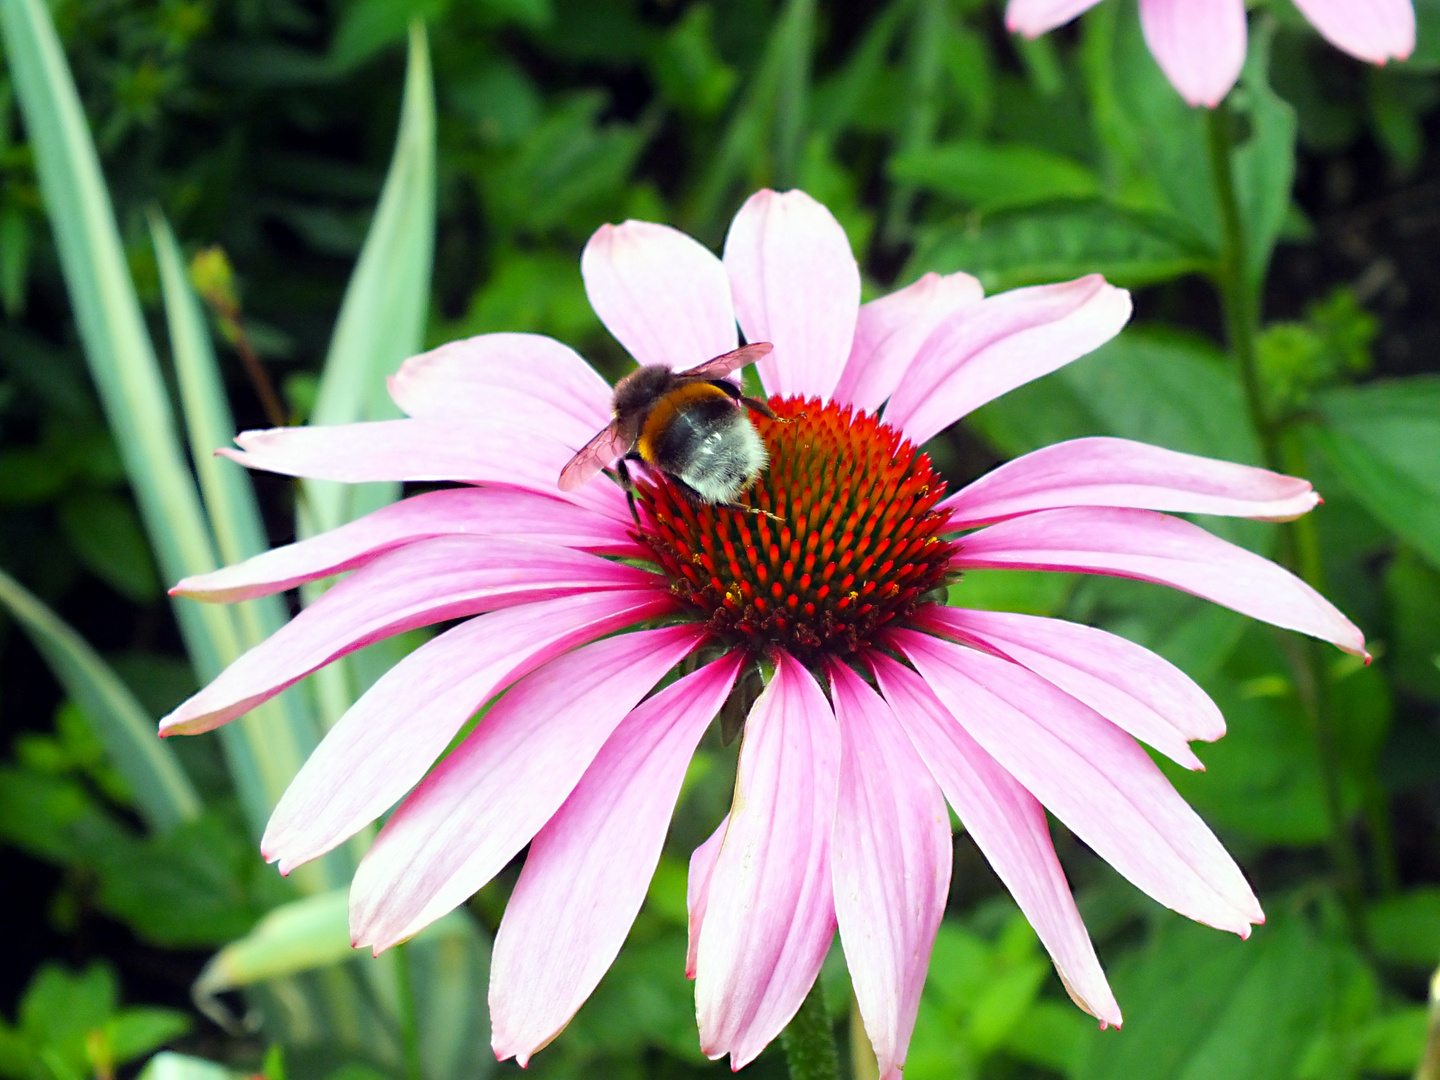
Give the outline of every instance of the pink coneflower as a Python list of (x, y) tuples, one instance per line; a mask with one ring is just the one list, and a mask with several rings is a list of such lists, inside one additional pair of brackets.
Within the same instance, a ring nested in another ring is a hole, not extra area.
[[(1140, 18), (1149, 49), (1173, 86), (1189, 104), (1213, 106), (1225, 97), (1238, 79), (1246, 54), (1247, 30), (1244, 0), (1140, 0)], [(1415, 47), (1416, 25), (1412, 0), (1294, 0), (1296, 6), (1327, 41), (1357, 58), (1376, 64), (1408, 57)], [(1009, 29), (1033, 38), (1072, 20), (1100, 0), (1009, 0), (1006, 16)]]
[[(952, 854), (947, 799), (1029, 917), (1076, 1002), (1109, 1025), (1122, 1021), (1052, 847), (1045, 807), (1146, 893), (1187, 916), (1243, 935), (1264, 916), (1240, 870), (1136, 741), (1197, 769), (1187, 741), (1221, 736), (1221, 714), (1193, 681), (1155, 654), (1103, 631), (1059, 620), (945, 607), (945, 586), (970, 567), (1049, 569), (1118, 575), (1171, 585), (1360, 653), (1362, 634), (1319, 594), (1277, 566), (1160, 510), (1286, 520), (1317, 503), (1306, 481), (1112, 438), (1079, 439), (1018, 458), (950, 497), (920, 445), (985, 401), (1064, 365), (1112, 337), (1129, 318), (1130, 297), (1097, 276), (985, 298), (973, 277), (934, 275), (862, 307), (859, 273), (844, 233), (827, 210), (802, 192), (758, 192), (735, 217), (722, 259), (668, 226), (636, 222), (598, 230), (581, 267), (594, 309), (638, 362), (688, 368), (737, 347), (737, 330), (775, 347), (758, 369), (778, 421), (756, 418), (771, 464), (743, 500), (779, 518), (690, 503), (659, 473), (639, 477), (637, 525), (618, 486), (603, 477), (565, 494), (555, 480), (570, 456), (610, 419), (610, 388), (577, 354), (545, 337), (497, 333), (451, 344), (406, 362), (390, 386), (408, 420), (244, 433), (232, 457), (251, 467), (342, 482), (455, 480), (468, 486), (417, 495), (338, 529), (176, 586), (181, 595), (240, 601), (348, 570), (352, 573), (162, 722), (164, 734), (210, 730), (353, 649), (409, 628), (472, 615), (397, 663), (330, 731), (280, 801), (261, 846), (283, 872), (327, 852), (397, 804), (351, 886), (351, 924), (356, 944), (382, 949), (404, 940), (476, 892), (530, 845), (495, 943), (490, 998), (496, 1054), (525, 1061), (564, 1027), (614, 959), (644, 899), (691, 754), (744, 673), (762, 663), (769, 679), (745, 721), (732, 812), (690, 861), (691, 962), (702, 1050), (745, 1066), (797, 1013), (839, 928), (862, 1016), (885, 1077), (899, 1076), (948, 888)], [(489, 702), (486, 714), (451, 754), (435, 762), (468, 720)]]

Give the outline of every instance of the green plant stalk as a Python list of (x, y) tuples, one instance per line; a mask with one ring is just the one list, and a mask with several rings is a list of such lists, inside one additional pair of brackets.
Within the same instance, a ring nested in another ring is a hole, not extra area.
[(402, 944), (393, 949), (393, 966), (398, 1009), (399, 1028), (401, 1039), (407, 1080), (422, 1080), (421, 1053), (417, 1007), (406, 944)]
[(797, 1013), (781, 1033), (781, 1042), (788, 1066), (790, 1080), (839, 1080), (839, 1057), (830, 1020), (826, 1009), (820, 981), (818, 977)]
[[(1233, 157), (1235, 148), (1233, 118), (1227, 105), (1223, 102), (1207, 114), (1209, 156), (1222, 226), (1221, 249), (1215, 272), (1229, 342), (1239, 368), (1249, 414), (1261, 446), (1265, 467), (1284, 472), (1280, 426), (1268, 415), (1259, 368), (1258, 348), (1261, 274), (1251, 281), (1246, 274), (1247, 252), (1243, 221), (1234, 182)], [(1362, 946), (1366, 939), (1363, 914), (1364, 888), (1359, 855), (1343, 806), (1337, 728), (1329, 693), (1329, 678), (1321, 643), (1312, 639), (1297, 641), (1287, 636), (1287, 648), (1304, 706), (1310, 715), (1320, 759), (1326, 811), (1330, 828), (1330, 850), (1353, 937)], [(1318, 548), (1313, 521), (1303, 516), (1281, 533), (1280, 563), (1315, 586), (1320, 586)]]

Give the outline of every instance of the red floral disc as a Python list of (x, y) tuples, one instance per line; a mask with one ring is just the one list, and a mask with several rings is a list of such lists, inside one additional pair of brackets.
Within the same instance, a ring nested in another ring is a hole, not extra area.
[(759, 656), (778, 645), (805, 662), (851, 653), (870, 644), (879, 629), (909, 615), (927, 592), (943, 584), (955, 544), (940, 538), (949, 514), (934, 511), (946, 488), (927, 455), (873, 416), (833, 404), (776, 397), (768, 401), (780, 422), (749, 414), (769, 450), (770, 464), (739, 502), (773, 513), (781, 521), (731, 508), (693, 505), (661, 474), (636, 476), (636, 495), (643, 527), (637, 538), (651, 550), (669, 578), (672, 592), (702, 616), (719, 640), (748, 647)]

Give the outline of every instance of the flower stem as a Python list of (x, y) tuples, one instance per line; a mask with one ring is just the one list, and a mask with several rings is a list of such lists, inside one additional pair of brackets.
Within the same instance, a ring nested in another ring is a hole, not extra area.
[(417, 1010), (406, 945), (402, 944), (394, 948), (394, 967), (399, 1015), (399, 1028), (403, 1050), (406, 1080), (421, 1080), (422, 1072)]
[(839, 1080), (839, 1059), (832, 1026), (825, 1006), (822, 988), (818, 977), (799, 1010), (780, 1035), (791, 1080)]
[[(1208, 147), (1221, 221), (1221, 248), (1214, 276), (1220, 296), (1227, 334), (1239, 371), (1250, 417), (1258, 438), (1266, 468), (1285, 472), (1282, 449), (1283, 421), (1269, 415), (1260, 374), (1258, 348), (1262, 276), (1250, 274), (1245, 230), (1234, 180), (1233, 156), (1235, 147), (1233, 116), (1224, 102), (1208, 112)], [(1308, 639), (1286, 643), (1300, 696), (1315, 734), (1330, 835), (1330, 853), (1353, 938), (1363, 948), (1366, 938), (1363, 915), (1364, 889), (1361, 862), (1343, 805), (1338, 727), (1330, 701), (1329, 674), (1320, 642)], [(1281, 532), (1279, 562), (1317, 588), (1322, 585), (1315, 524), (1303, 517)]]

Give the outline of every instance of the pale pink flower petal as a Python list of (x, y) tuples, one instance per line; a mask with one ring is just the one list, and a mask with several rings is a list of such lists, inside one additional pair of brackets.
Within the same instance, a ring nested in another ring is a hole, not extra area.
[(832, 842), (832, 872), (836, 918), (856, 998), (879, 1068), (880, 1080), (899, 1080), (913, 1028), (935, 938), (948, 896), (952, 854), (951, 829), (943, 795), (884, 700), (847, 666), (833, 661), (827, 667), (841, 743), (839, 797)]
[(860, 298), (860, 273), (843, 230), (828, 209), (800, 190), (778, 193), (764, 189), (749, 198), (733, 220), (725, 244), (724, 259), (738, 320), (748, 342), (771, 342), (775, 350), (755, 366), (769, 394), (830, 397), (839, 380), (853, 341)]
[(273, 548), (240, 563), (183, 579), (169, 592), (198, 600), (231, 602), (267, 595), (365, 565), (386, 552), (421, 539), (452, 534), (507, 536), (609, 555), (638, 556), (644, 553), (630, 536), (628, 527), (615, 519), (581, 510), (569, 503), (525, 491), (490, 487), (452, 489), (425, 493), (389, 505), (329, 531), (295, 543)]
[(463, 419), (482, 425), (495, 422), (511, 425), (520, 417), (535, 421), (538, 429), (566, 442), (578, 438), (581, 444), (609, 421), (612, 391), (603, 378), (574, 351), (552, 338), (526, 333), (491, 333), (451, 342), (408, 360), (387, 381), (392, 399), (409, 417)]
[(737, 348), (738, 338), (728, 276), (721, 261), (699, 242), (669, 226), (631, 220), (619, 226), (604, 225), (589, 239), (581, 258), (581, 270), (590, 304), (607, 328), (639, 364), (685, 369)]
[(565, 494), (558, 489), (558, 476), (578, 447), (561, 443), (544, 431), (519, 424), (480, 425), (455, 418), (393, 420), (329, 426), (279, 428), (244, 432), (236, 437), (242, 451), (223, 448), (216, 452), (248, 467), (288, 475), (350, 483), (376, 481), (485, 483), (524, 489), (552, 496), (624, 521), (631, 520), (624, 497), (616, 484), (595, 482)]
[(160, 730), (164, 735), (210, 730), (242, 714), (327, 663), (372, 642), (415, 628), (484, 611), (592, 590), (653, 588), (660, 580), (653, 574), (581, 552), (508, 538), (453, 536), (419, 541), (381, 557), (337, 584), (283, 627), (238, 658), (213, 681), (161, 721)]
[(686, 972), (687, 978), (695, 979), (701, 928), (703, 924), (710, 882), (729, 821), (728, 813), (710, 837), (693, 851), (688, 867), (687, 890), (688, 935)]
[(612, 964), (641, 906), (660, 857), (671, 816), (695, 747), (732, 688), (743, 654), (734, 652), (665, 688), (632, 711), (610, 737), (565, 803), (533, 839), (520, 878), (509, 900), (495, 940), (489, 997), (495, 1054), (501, 1060), (514, 1056), (522, 1066), (566, 1025)]
[(1115, 869), (1156, 900), (1197, 921), (1248, 937), (1251, 924), (1263, 921), (1263, 914), (1241, 871), (1196, 813), (1182, 800), (1146, 752), (1130, 736), (1079, 701), (1018, 664), (925, 634), (903, 629), (890, 632), (889, 639), (912, 662), (949, 712), (996, 761)]
[(704, 639), (705, 627), (692, 624), (619, 635), (570, 652), (527, 676), (494, 704), (466, 740), (439, 763), (393, 813), (356, 871), (350, 894), (350, 925), (355, 946), (369, 945), (378, 952), (408, 938), (479, 890), (515, 856), (565, 801), (616, 726), (662, 676)]
[(1106, 506), (1275, 520), (1290, 520), (1311, 510), (1320, 500), (1308, 481), (1248, 466), (1182, 453), (1125, 439), (1091, 436), (1050, 445), (1004, 464), (940, 503), (937, 510), (950, 509), (952, 526), (968, 528), (1035, 511), (1074, 506)]
[(1309, 585), (1267, 559), (1223, 540), (1188, 522), (1142, 509), (1075, 508), (1046, 511), (1004, 521), (963, 537), (955, 567), (1065, 570), (1107, 574), (1169, 585), (1278, 626), (1329, 641), (1346, 651), (1365, 657), (1364, 639), (1359, 629)]
[(276, 806), (261, 843), (262, 854), (284, 873), (327, 852), (385, 812), (419, 781), (470, 717), (506, 686), (574, 647), (675, 609), (676, 602), (658, 588), (642, 592), (616, 591), (567, 596), (478, 616), (426, 643), (396, 664), (350, 707), (311, 754)]
[(1077, 908), (1054, 848), (1043, 807), (1019, 782), (994, 761), (954, 719), (918, 674), (879, 652), (871, 652), (866, 657), (897, 720), (940, 785), (973, 840), (1016, 901), (1051, 956), (1062, 980), (1079, 1006), (1108, 1024), (1119, 1026), (1123, 1020)]
[(983, 290), (977, 279), (961, 272), (943, 276), (930, 272), (909, 286), (860, 306), (850, 355), (832, 398), (837, 402), (854, 405), (856, 409), (875, 413), (903, 379), (929, 334), (948, 316), (983, 299)]
[(1335, 46), (1363, 60), (1382, 65), (1391, 59), (1406, 59), (1415, 48), (1416, 22), (1412, 0), (1295, 0), (1296, 6), (1325, 38)]
[(1140, 17), (1145, 39), (1150, 51), (1173, 86), (1190, 105), (1215, 106), (1225, 97), (1238, 79), (1245, 60), (1247, 35), (1244, 0), (1140, 0)]
[(818, 974), (836, 927), (830, 871), (830, 835), (836, 810), (839, 740), (833, 714), (818, 684), (806, 669), (782, 651), (772, 679), (749, 713), (741, 748), (734, 805), (709, 886), (698, 951), (695, 990), (701, 1050), (712, 1059), (729, 1053), (736, 1070), (751, 1062), (795, 1015)]
[(1150, 650), (1106, 631), (1061, 620), (1011, 613), (937, 607), (916, 613), (915, 628), (976, 644), (997, 652), (1041, 675), (1131, 734), (1188, 769), (1204, 769), (1187, 744), (1191, 738), (1212, 741), (1224, 735), (1224, 718), (1210, 697), (1183, 672)]
[(895, 390), (884, 413), (886, 422), (901, 429), (910, 440), (920, 444), (983, 404), (1071, 362), (1114, 337), (1130, 318), (1131, 304), (1129, 292), (1113, 287), (1097, 274), (1066, 283), (1016, 289), (962, 308), (941, 322), (927, 338), (906, 375)]
[(1100, 0), (1010, 0), (1006, 10), (1007, 27), (1013, 32), (1018, 32), (1028, 37), (1033, 38), (1071, 21)]

